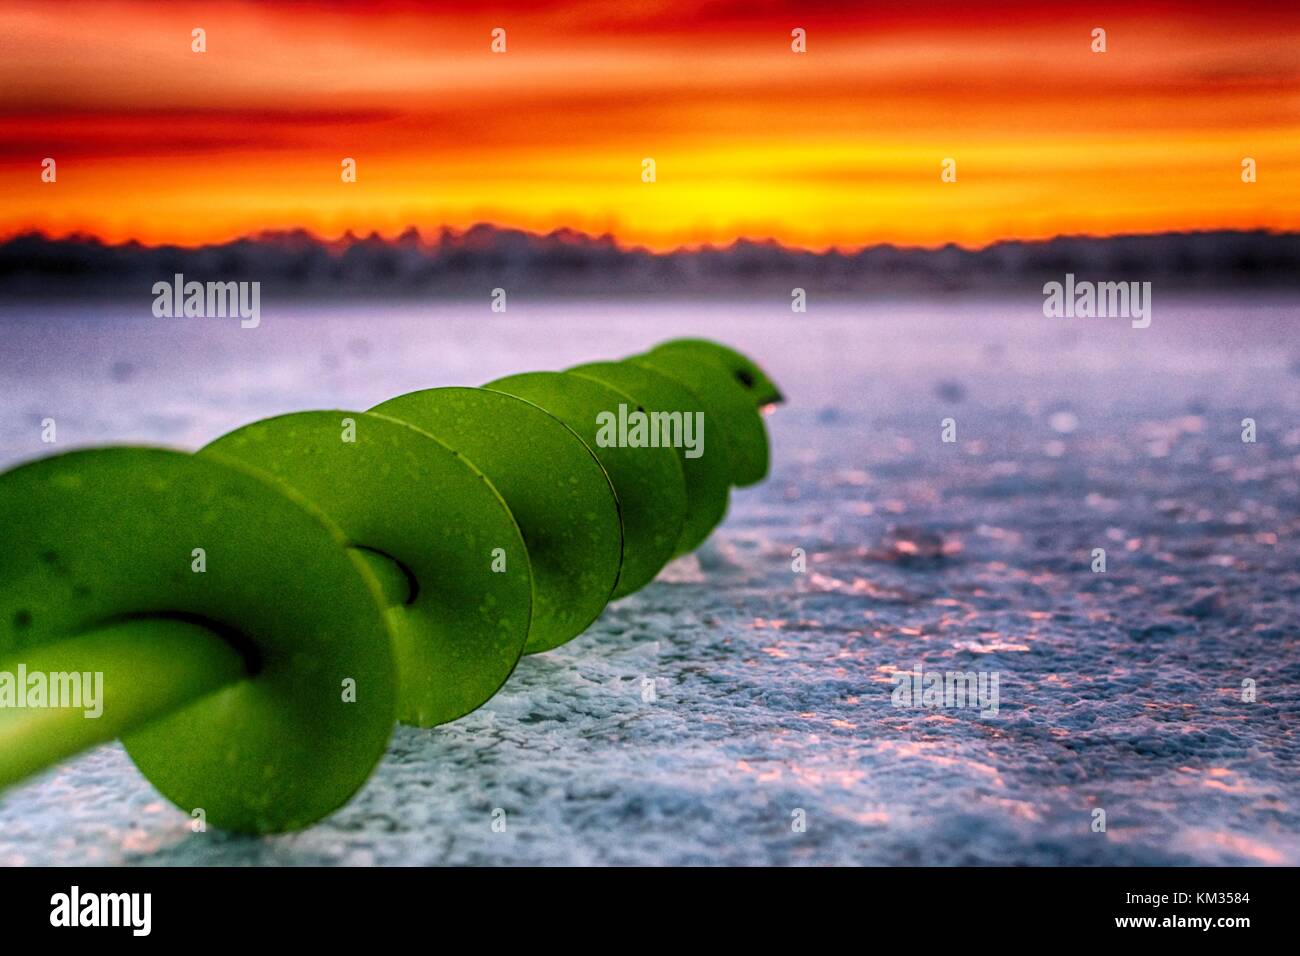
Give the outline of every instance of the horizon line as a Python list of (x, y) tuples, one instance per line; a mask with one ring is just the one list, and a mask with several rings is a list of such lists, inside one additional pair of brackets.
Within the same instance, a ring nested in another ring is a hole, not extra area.
[(164, 249), (199, 250), (246, 242), (262, 242), (289, 236), (302, 236), (323, 246), (346, 245), (375, 240), (391, 244), (415, 233), (422, 247), (436, 244), (430, 237), (452, 236), (463, 237), (476, 231), (489, 230), (500, 233), (517, 233), (536, 240), (568, 235), (610, 245), (622, 254), (647, 254), (657, 257), (713, 251), (726, 251), (742, 245), (776, 248), (788, 252), (815, 255), (853, 255), (869, 250), (887, 248), (903, 251), (936, 252), (952, 248), (972, 254), (1008, 244), (1043, 245), (1062, 240), (1116, 241), (1125, 239), (1209, 235), (1264, 235), (1281, 238), (1300, 235), (1300, 231), (1261, 226), (1252, 228), (1235, 227), (1157, 230), (1141, 232), (1097, 233), (1060, 233), (1047, 237), (1002, 237), (977, 246), (954, 241), (932, 244), (905, 244), (883, 240), (852, 245), (834, 244), (816, 247), (787, 243), (773, 236), (761, 237), (738, 235), (725, 244), (711, 242), (689, 243), (658, 250), (643, 244), (626, 244), (611, 232), (593, 233), (576, 227), (560, 226), (546, 232), (488, 221), (479, 221), (463, 227), (446, 224), (426, 228), (412, 224), (390, 233), (375, 228), (365, 232), (348, 229), (333, 237), (306, 227), (270, 228), (222, 239), (202, 242), (148, 242), (134, 238), (111, 240), (89, 231), (75, 230), (59, 233), (37, 227), (20, 228), (0, 235), (0, 246), (6, 246), (17, 240), (35, 238), (54, 243), (94, 243), (110, 249), (134, 246), (151, 250)]

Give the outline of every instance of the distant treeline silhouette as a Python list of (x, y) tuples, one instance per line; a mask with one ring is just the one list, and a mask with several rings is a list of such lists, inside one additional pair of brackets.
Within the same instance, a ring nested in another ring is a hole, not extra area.
[(662, 253), (618, 245), (614, 238), (561, 229), (545, 235), (479, 224), (465, 231), (446, 229), (425, 236), (413, 227), (391, 241), (375, 235), (324, 240), (303, 231), (269, 233), (203, 247), (148, 246), (135, 242), (111, 245), (85, 235), (54, 239), (38, 233), (22, 234), (0, 244), (0, 293), (12, 297), (148, 297), (153, 284), (181, 272), (188, 281), (260, 281), (267, 297), (334, 295), (453, 297), (485, 295), (498, 286), (513, 294), (578, 295), (763, 294), (802, 287), (812, 294), (877, 294), (1024, 290), (1070, 273), (1088, 279), (1153, 281), (1162, 291), (1300, 287), (1300, 233), (1217, 231), (1107, 237), (1060, 237), (1043, 241), (1003, 241), (975, 251), (951, 245), (935, 249), (877, 245), (850, 251), (814, 252), (786, 247), (774, 241), (739, 240), (724, 247), (708, 246)]

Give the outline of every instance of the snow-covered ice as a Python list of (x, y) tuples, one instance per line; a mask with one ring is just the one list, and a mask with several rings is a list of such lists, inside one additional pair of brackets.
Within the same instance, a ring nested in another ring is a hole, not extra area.
[[(1300, 792), (1296, 732), (1300, 706), (1300, 326), (1292, 300), (1156, 302), (1151, 329), (1107, 319), (1046, 320), (1036, 290), (1019, 300), (819, 303), (797, 316), (781, 303), (525, 303), (515, 296), (505, 317), (483, 304), (265, 307), (258, 331), (207, 320), (157, 320), (140, 311), (7, 307), (0, 316), (0, 466), (42, 454), (40, 420), (57, 418), (60, 446), (144, 441), (192, 448), (255, 417), (309, 407), (363, 408), (402, 391), (628, 354), (674, 334), (710, 334), (755, 356), (790, 399), (771, 418), (774, 470), (765, 485), (735, 493), (729, 518), (699, 553), (672, 564), (650, 588), (612, 606), (588, 633), (557, 651), (524, 660), (504, 690), (477, 713), (440, 730), (397, 729), (387, 759), (346, 808), (305, 832), (259, 839), (189, 831), (189, 818), (153, 792), (117, 745), (105, 746), (0, 797), (0, 864), (439, 864), (443, 863), (1300, 864)], [(892, 673), (923, 669), (999, 673), (999, 710), (895, 708)], [(1258, 441), (1242, 443), (1242, 419), (1256, 420)], [(1091, 571), (1093, 549), (1106, 548), (1107, 572)], [(807, 552), (807, 573), (792, 572), (792, 549)], [(954, 419), (957, 442), (940, 441), (942, 419)], [(1094, 809), (1106, 810), (1106, 832), (1093, 832)], [(1243, 680), (1255, 681), (1255, 702), (1242, 701)]]

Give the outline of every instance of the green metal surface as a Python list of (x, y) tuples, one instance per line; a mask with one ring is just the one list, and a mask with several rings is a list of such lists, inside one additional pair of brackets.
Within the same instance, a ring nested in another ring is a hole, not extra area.
[(723, 364), (709, 343), (694, 344), (692, 340), (679, 340), (677, 345), (653, 350), (625, 361), (646, 367), (675, 379), (693, 391), (705, 405), (707, 419), (716, 423), (727, 436), (731, 470), (731, 484), (742, 487), (756, 484), (766, 476), (769, 465), (768, 441), (757, 403), (761, 397), (743, 384), (734, 370)]
[(528, 636), (532, 588), (527, 552), (511, 511), (484, 476), (462, 456), (412, 425), (375, 414), (344, 411), (320, 411), (291, 414), (249, 424), (212, 442), (199, 455), (215, 453), (269, 473), (313, 502), (344, 532), (351, 546), (365, 548), (364, 559), (388, 581), (388, 610), (400, 678), (399, 719), (422, 727), (453, 721), (483, 704), (501, 687), (516, 665)]
[(603, 466), (618, 498), (624, 534), (622, 570), (613, 597), (623, 597), (648, 584), (673, 556), (685, 522), (686, 495), (681, 466), (673, 449), (602, 446), (597, 442), (598, 416), (602, 413), (617, 413), (619, 405), (636, 405), (634, 398), (596, 380), (558, 372), (535, 372), (501, 378), (484, 386), (534, 402), (563, 422), (585, 442)]
[(380, 404), (371, 411), (410, 423), (435, 436), (469, 460), (487, 476), (507, 504), (522, 533), (532, 570), (534, 590), (532, 624), (525, 649), (530, 654), (561, 645), (585, 630), (609, 602), (620, 569), (623, 535), (615, 493), (599, 462), (577, 435), (554, 417), (529, 402), (498, 392), (475, 388), (439, 388), (408, 393)]
[[(593, 363), (574, 370), (509, 376), (482, 388), (439, 388), (401, 395), (367, 412), (304, 412), (255, 422), (218, 439), (197, 454), (146, 448), (113, 448), (63, 453), (0, 475), (0, 788), (119, 734), (132, 760), (164, 796), (215, 826), (254, 834), (307, 826), (347, 802), (381, 757), (396, 718), (428, 726), (457, 718), (487, 701), (508, 677), (521, 655), (555, 647), (585, 630), (609, 601), (646, 585), (670, 558), (699, 544), (726, 512), (729, 484), (750, 484), (767, 472), (767, 441), (758, 408), (781, 397), (761, 369), (727, 348), (699, 340), (680, 340), (623, 363)], [(704, 453), (598, 440), (598, 416), (621, 411), (704, 413)], [(96, 690), (93, 700), (12, 699), (16, 675), (46, 674), (65, 697), (75, 673)]]
[[(73, 452), (28, 464), (0, 476), (0, 525), (6, 532), (0, 556), (0, 656), (10, 670), (33, 652), (29, 670), (54, 662), (79, 672), (102, 668), (104, 718), (121, 724), (128, 753), (157, 789), (184, 810), (203, 809), (210, 824), (259, 833), (303, 827), (340, 806), (361, 786), (385, 749), (396, 714), (396, 670), (376, 582), (348, 552), (339, 530), (305, 500), (230, 462), (160, 449), (118, 448)], [(238, 651), (246, 676), (231, 682), (230, 656), (215, 652), (211, 636), (187, 646), (177, 630), (163, 636), (149, 620), (179, 618), (210, 631)], [(55, 760), (70, 749), (58, 730), (75, 718), (66, 713), (49, 738), (6, 739), (6, 745), (37, 750), (44, 743)], [(76, 644), (58, 645), (97, 634), (84, 663), (77, 660)], [(350, 679), (358, 688), (354, 704), (343, 701), (343, 686)], [(203, 571), (196, 571), (195, 549), (203, 549)]]
[(703, 422), (698, 456), (691, 456), (685, 447), (675, 446), (685, 481), (686, 511), (682, 532), (677, 543), (675, 554), (688, 553), (700, 545), (725, 516), (729, 500), (731, 464), (725, 431), (715, 422), (710, 424), (705, 405), (694, 392), (673, 378), (648, 368), (624, 362), (602, 362), (586, 364), (569, 369), (570, 373), (600, 381), (632, 397), (640, 407), (650, 412), (678, 415), (699, 415)]

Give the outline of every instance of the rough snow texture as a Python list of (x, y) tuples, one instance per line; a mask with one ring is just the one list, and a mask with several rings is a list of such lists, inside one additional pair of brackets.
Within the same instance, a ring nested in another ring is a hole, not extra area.
[[(482, 307), (265, 312), (262, 331), (242, 331), (213, 320), (162, 320), (13, 311), (0, 318), (8, 349), (0, 360), (0, 449), (6, 462), (41, 454), (39, 419), (53, 414), (69, 443), (142, 440), (192, 447), (252, 417), (303, 407), (365, 407), (399, 391), (626, 354), (674, 333), (713, 333), (763, 360), (792, 400), (773, 417), (774, 473), (765, 485), (735, 494), (730, 518), (698, 555), (681, 560), (644, 591), (611, 607), (588, 633), (558, 651), (524, 660), (505, 689), (476, 714), (436, 731), (399, 728), (371, 782), (345, 809), (303, 833), (258, 839), (189, 831), (189, 819), (155, 794), (116, 745), (103, 748), (0, 797), (0, 864), (195, 864), (766, 864), (1300, 864), (1297, 734), (1300, 673), (1300, 338), (1289, 303), (1160, 303), (1150, 330), (1131, 330), (1124, 320), (1045, 320), (1033, 289), (1023, 300), (989, 304), (815, 305), (806, 317), (773, 305), (515, 305), (507, 320)], [(924, 669), (999, 672), (1000, 713), (893, 707), (891, 673)], [(940, 442), (942, 418), (956, 419), (957, 443)], [(792, 548), (806, 549), (807, 573), (791, 572)], [(1257, 420), (1258, 442), (1240, 441), (1244, 417)], [(1107, 573), (1090, 570), (1096, 547), (1107, 549)], [(1093, 832), (1093, 809), (1106, 810), (1106, 832)], [(1245, 678), (1256, 681), (1256, 702), (1242, 702)], [(505, 810), (505, 832), (493, 831), (494, 808)]]

